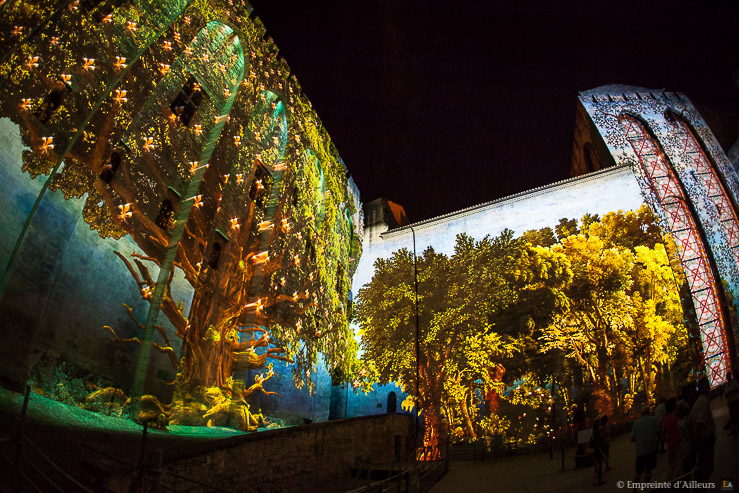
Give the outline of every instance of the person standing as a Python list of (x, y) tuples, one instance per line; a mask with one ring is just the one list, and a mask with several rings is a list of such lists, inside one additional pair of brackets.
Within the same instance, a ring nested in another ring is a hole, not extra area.
[(687, 421), (689, 425), (696, 454), (696, 469), (695, 480), (699, 482), (707, 482), (713, 470), (714, 462), (715, 425), (708, 396), (710, 389), (708, 378), (704, 376), (698, 380), (698, 389), (699, 395), (688, 416)]
[(600, 418), (593, 418), (592, 433), (590, 440), (590, 446), (593, 450), (594, 477), (598, 478), (601, 471), (603, 460), (603, 456), (601, 451), (600, 432)]
[(724, 393), (729, 409), (729, 421), (725, 427), (725, 428), (730, 430), (730, 435), (732, 435), (738, 431), (739, 427), (739, 383), (735, 377), (734, 379), (731, 372), (727, 371), (726, 376), (727, 382)]
[(678, 454), (681, 442), (681, 436), (678, 422), (677, 407), (677, 400), (674, 396), (666, 401), (665, 410), (666, 414), (662, 422), (662, 426), (663, 440), (666, 444), (667, 448), (668, 470), (667, 479), (671, 480), (679, 475), (681, 465), (678, 460)]
[(690, 412), (690, 405), (686, 399), (681, 399), (678, 403), (676, 413), (678, 420), (678, 426), (680, 434), (680, 444), (678, 454), (682, 467), (678, 474), (681, 475), (693, 470), (695, 466), (695, 453), (690, 429), (688, 425), (687, 418)]
[(664, 395), (660, 396), (658, 404), (654, 410), (654, 414), (660, 426), (660, 430), (659, 445), (658, 449), (659, 453), (665, 453), (665, 443), (663, 437), (664, 435), (662, 431), (662, 422), (664, 417), (666, 413), (666, 399)]
[(635, 442), (636, 450), (636, 473), (634, 482), (639, 482), (643, 474), (645, 482), (649, 482), (651, 477), (651, 472), (656, 465), (658, 436), (660, 429), (657, 417), (650, 415), (650, 406), (644, 406), (641, 417), (633, 423), (631, 433), (631, 441)]
[(599, 429), (599, 433), (600, 449), (602, 453), (603, 459), (605, 462), (607, 471), (613, 469), (610, 463), (610, 452), (611, 432), (610, 428), (608, 424), (608, 416), (604, 415), (601, 419), (601, 425)]

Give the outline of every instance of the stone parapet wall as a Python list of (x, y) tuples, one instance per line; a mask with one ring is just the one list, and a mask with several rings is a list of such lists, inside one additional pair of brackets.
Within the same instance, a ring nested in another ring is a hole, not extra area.
[[(365, 461), (375, 463), (386, 462), (390, 465), (398, 452), (400, 457), (407, 458), (413, 447), (413, 417), (408, 415), (384, 414), (273, 430), (226, 439), (221, 446), (209, 453), (178, 460), (165, 465), (165, 472), (162, 476), (162, 484), (177, 491), (212, 491), (174, 475), (198, 479), (202, 482), (231, 491), (257, 491), (267, 492), (290, 491), (339, 491), (351, 488), (351, 470)], [(400, 447), (396, 452), (396, 442)]]

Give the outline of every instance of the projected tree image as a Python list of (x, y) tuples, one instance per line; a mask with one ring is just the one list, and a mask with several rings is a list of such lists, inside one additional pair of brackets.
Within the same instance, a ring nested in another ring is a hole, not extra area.
[(464, 376), (464, 380), (492, 379), (486, 370), (495, 368), (495, 362), (515, 349), (514, 342), (493, 332), (489, 318), (510, 304), (515, 294), (503, 273), (514, 268), (516, 246), (509, 232), (498, 237), (477, 242), (466, 236), (458, 236), (454, 254), (451, 258), (428, 249), (418, 258), (420, 331), (418, 371), (420, 376), (416, 394), (415, 321), (415, 299), (413, 253), (406, 250), (397, 251), (389, 260), (378, 259), (375, 274), (369, 285), (359, 291), (356, 312), (362, 332), (362, 346), (365, 360), (376, 368), (381, 382), (397, 382), (412, 395), (425, 416), (425, 446), (436, 447), (440, 438), (446, 436), (447, 424), (440, 413), (442, 406), (449, 398), (445, 391), (446, 381)]
[[(376, 371), (380, 382), (398, 381), (424, 413), (426, 428), (426, 445), (432, 446), (450, 428), (458, 437), (502, 434), (516, 440), (533, 441), (551, 434), (548, 416), (555, 398), (569, 405), (577, 396), (554, 395), (554, 387), (567, 390), (573, 378), (591, 383), (595, 407), (599, 413), (624, 413), (634, 396), (653, 402), (657, 384), (672, 381), (673, 367), (684, 363), (688, 338), (679, 291), (685, 281), (671, 240), (662, 238), (650, 212), (643, 206), (638, 212), (612, 212), (601, 218), (587, 214), (581, 221), (561, 220), (556, 244), (550, 228), (528, 232), (514, 240), (510, 231), (478, 242), (462, 234), (451, 258), (428, 249), (418, 258), (419, 346), (419, 381), (416, 393), (414, 264), (412, 253), (404, 249), (376, 262), (374, 278), (359, 293), (357, 312), (366, 363)], [(617, 390), (623, 378), (628, 379), (627, 395)], [(527, 424), (520, 418), (532, 416)]]
[[(356, 345), (347, 324), (347, 293), (360, 248), (352, 222), (356, 202), (349, 191), (344, 166), (309, 103), (259, 26), (250, 20), (237, 28), (240, 19), (248, 19), (247, 7), (223, 8), (219, 15), (234, 22), (211, 21), (210, 7), (173, 1), (152, 13), (127, 5), (107, 10), (97, 5), (60, 8), (53, 24), (43, 24), (27, 39), (7, 39), (11, 50), (4, 60), (2, 113), (19, 125), (27, 150), (22, 167), (33, 177), (48, 175), (45, 186), (63, 192), (66, 198), (87, 196), (82, 217), (103, 239), (131, 236), (140, 251), (115, 253), (137, 284), (141, 298), (149, 304), (145, 320), (123, 305), (138, 330), (136, 337), (120, 337), (121, 327), (107, 325), (101, 333), (113, 334), (113, 344), (139, 344), (141, 348), (132, 393), (136, 398), (144, 393), (150, 348), (167, 355), (176, 374), (174, 408), (156, 405), (156, 410), (182, 424), (231, 424), (253, 430), (260, 421), (252, 416), (245, 401), (256, 392), (270, 393), (263, 385), (274, 375), (269, 360), (292, 362), (295, 386), (314, 389), (313, 376), (319, 352), (330, 367), (352, 377)], [(182, 276), (194, 292), (188, 314), (172, 288), (175, 276)], [(233, 382), (234, 371), (263, 368), (253, 384)], [(178, 354), (171, 338), (182, 338), (182, 356)]]
[(586, 372), (596, 398), (596, 408), (610, 415), (614, 409), (612, 401), (619, 381), (624, 377), (631, 378), (630, 390), (637, 387), (633, 379), (640, 378), (641, 388), (651, 403), (655, 397), (654, 373), (668, 362), (669, 343), (679, 337), (684, 345), (688, 336), (682, 326), (682, 308), (679, 296), (679, 287), (685, 281), (674, 259), (668, 256), (652, 218), (647, 209), (643, 208), (636, 213), (611, 213), (577, 233), (563, 239), (551, 249), (565, 254), (574, 273), (573, 280), (562, 293), (567, 298), (566, 308), (543, 333), (544, 350), (555, 348), (565, 351), (568, 357), (575, 359)]

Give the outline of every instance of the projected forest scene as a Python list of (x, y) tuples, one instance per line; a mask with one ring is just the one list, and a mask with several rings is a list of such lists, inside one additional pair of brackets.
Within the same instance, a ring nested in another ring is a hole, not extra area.
[(692, 340), (696, 330), (685, 281), (671, 238), (662, 236), (650, 210), (644, 205), (639, 210), (563, 219), (553, 228), (526, 231), (517, 239), (509, 229), (494, 237), (474, 238), (460, 234), (451, 257), (428, 248), (417, 256), (419, 357), (416, 369), (416, 296), (413, 251), (397, 250), (390, 258), (376, 260), (373, 279), (359, 291), (356, 311), (368, 381), (397, 382), (408, 395), (402, 407), (408, 411), (418, 406), (423, 416), (425, 446), (434, 448), (449, 432), (455, 440), (495, 437), (518, 443), (535, 443), (555, 434), (556, 415), (566, 416), (574, 404), (585, 404), (594, 412), (618, 417), (629, 414), (638, 403), (654, 404), (657, 393), (681, 385), (701, 362)]
[[(23, 228), (6, 238), (12, 250), (0, 292), (10, 310), (23, 311), (23, 304), (6, 300), (31, 299), (20, 281), (28, 264), (44, 265), (29, 252), (29, 241), (62, 242), (43, 227), (45, 206), (75, 199), (84, 205), (80, 213), (101, 246), (119, 243), (88, 278), (96, 286), (109, 318), (94, 328), (100, 338), (135, 361), (135, 368), (119, 368), (110, 361), (111, 370), (132, 374), (130, 386), (104, 378), (107, 385), (92, 384), (66, 402), (86, 408), (127, 415), (158, 425), (223, 425), (250, 432), (269, 423), (249, 402), (256, 392), (280, 398), (269, 386), (277, 376), (271, 361), (290, 363), (280, 378), (293, 381), (296, 388), (313, 393), (318, 366), (353, 377), (357, 345), (347, 323), (347, 290), (362, 247), (354, 229), (358, 204), (341, 158), (310, 104), (261, 26), (250, 19), (248, 5), (221, 9), (215, 22), (204, 4), (181, 15), (188, 3), (174, 1), (151, 12), (131, 6), (105, 10), (94, 2), (65, 10), (54, 20), (1, 60), (0, 115), (14, 123), (25, 150), (16, 167), (43, 184)], [(115, 272), (136, 284), (138, 308), (126, 301), (132, 294), (110, 283)], [(31, 380), (34, 389), (55, 398), (60, 381)], [(169, 361), (169, 370), (151, 371), (158, 352)], [(94, 323), (81, 305), (77, 325)], [(41, 342), (53, 346), (53, 336)]]

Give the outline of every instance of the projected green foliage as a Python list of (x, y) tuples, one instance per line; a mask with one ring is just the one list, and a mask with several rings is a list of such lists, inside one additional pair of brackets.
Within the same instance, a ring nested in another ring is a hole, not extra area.
[[(338, 153), (311, 106), (258, 20), (250, 20), (249, 5), (171, 0), (137, 4), (109, 2), (70, 2), (53, 11), (44, 3), (15, 2), (4, 6), (0, 42), (8, 51), (0, 66), (0, 114), (19, 124), (25, 146), (23, 169), (69, 197), (87, 197), (82, 216), (103, 238), (130, 235), (141, 250), (130, 255), (116, 252), (138, 285), (141, 298), (151, 304), (147, 321), (131, 318), (143, 341), (168, 357), (177, 373), (175, 399), (173, 419), (193, 424), (234, 422), (244, 429), (253, 429), (260, 420), (249, 412), (247, 401), (273, 375), (268, 358), (293, 361), (295, 385), (312, 387), (318, 353), (323, 353), (330, 368), (341, 368), (349, 378), (358, 367), (354, 359), (356, 345), (347, 324), (346, 296), (359, 252), (357, 238), (347, 221), (356, 209)], [(177, 268), (194, 289), (191, 312), (184, 313), (170, 286)], [(241, 387), (230, 378), (234, 370), (266, 368), (256, 383)], [(183, 338), (183, 355), (175, 352), (172, 337)], [(116, 327), (108, 327), (120, 345)], [(121, 164), (112, 170), (115, 153)], [(13, 36), (14, 22), (21, 26)]]
[(602, 413), (623, 412), (626, 398), (620, 394), (611, 402), (621, 378), (629, 378), (629, 395), (639, 393), (651, 401), (658, 381), (672, 381), (671, 365), (679, 365), (682, 356), (674, 347), (687, 344), (679, 288), (685, 282), (669, 238), (663, 240), (647, 207), (635, 211), (615, 212), (600, 217), (587, 215), (580, 221), (561, 219), (558, 229), (559, 243), (550, 228), (528, 231), (515, 240), (509, 232), (477, 242), (461, 234), (451, 258), (428, 249), (418, 258), (420, 327), (419, 388), (416, 392), (414, 255), (404, 249), (376, 262), (374, 277), (359, 293), (356, 316), (360, 324), (367, 380), (399, 383), (426, 415), (427, 444), (434, 445), (436, 436), (448, 429), (457, 437), (503, 434), (512, 440), (534, 441), (551, 434), (551, 413), (555, 400), (568, 407), (573, 397), (566, 394), (573, 378), (592, 382), (597, 409)]

